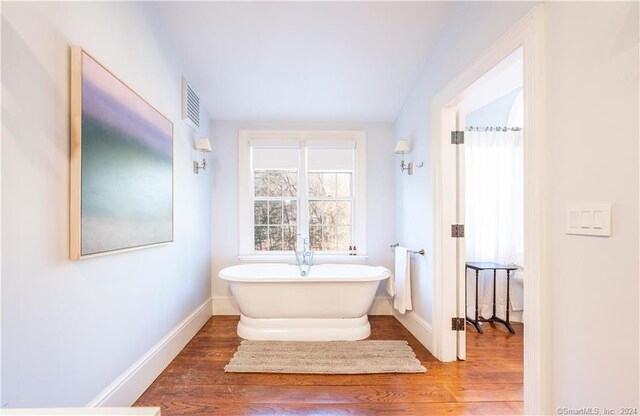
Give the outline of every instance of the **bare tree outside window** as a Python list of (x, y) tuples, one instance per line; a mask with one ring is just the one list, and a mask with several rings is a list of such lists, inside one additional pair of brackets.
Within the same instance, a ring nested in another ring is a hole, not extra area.
[(309, 236), (312, 250), (321, 251), (347, 251), (352, 242), (352, 186), (353, 172), (346, 172), (317, 171), (308, 173), (309, 201)]
[(293, 251), (296, 247), (297, 225), (297, 208), (298, 172), (294, 170), (254, 170), (254, 246), (256, 251)]

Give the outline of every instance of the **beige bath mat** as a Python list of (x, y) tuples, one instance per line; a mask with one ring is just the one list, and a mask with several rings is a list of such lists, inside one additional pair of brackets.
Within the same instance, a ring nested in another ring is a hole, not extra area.
[(300, 342), (278, 341), (243, 341), (229, 363), (224, 369), (227, 372), (258, 373), (297, 373), (320, 374), (361, 374), (384, 373), (422, 373), (427, 371), (420, 363), (413, 351), (406, 341), (397, 341), (378, 340), (374, 341)]

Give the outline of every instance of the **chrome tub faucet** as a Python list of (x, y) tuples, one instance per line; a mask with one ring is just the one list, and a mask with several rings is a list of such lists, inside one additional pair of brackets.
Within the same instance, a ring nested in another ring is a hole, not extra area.
[(301, 277), (307, 277), (311, 268), (314, 263), (314, 253), (310, 249), (309, 240), (307, 236), (298, 235), (302, 240), (302, 251), (295, 251), (296, 260), (300, 273)]

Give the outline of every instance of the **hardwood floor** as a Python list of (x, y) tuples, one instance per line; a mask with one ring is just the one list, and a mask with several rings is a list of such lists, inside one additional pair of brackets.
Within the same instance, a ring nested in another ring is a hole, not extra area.
[(237, 316), (213, 316), (133, 406), (161, 406), (163, 416), (202, 415), (473, 415), (514, 415), (523, 413), (523, 328), (521, 324), (513, 324), (517, 335), (512, 335), (501, 325), (484, 325), (485, 335), (478, 334), (471, 326), (467, 326), (467, 362), (440, 363), (392, 316), (371, 316), (372, 334), (370, 339), (406, 339), (428, 371), (423, 374), (321, 375), (224, 373), (223, 368), (233, 355), (241, 340), (236, 334)]

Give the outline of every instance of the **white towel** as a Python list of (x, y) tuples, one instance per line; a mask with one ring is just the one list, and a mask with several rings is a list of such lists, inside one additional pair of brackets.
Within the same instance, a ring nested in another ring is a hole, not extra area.
[(394, 274), (387, 281), (387, 286), (386, 288), (389, 295), (394, 297), (394, 308), (403, 314), (408, 310), (412, 310), (410, 272), (410, 252), (405, 248), (398, 245), (395, 249), (395, 267)]

